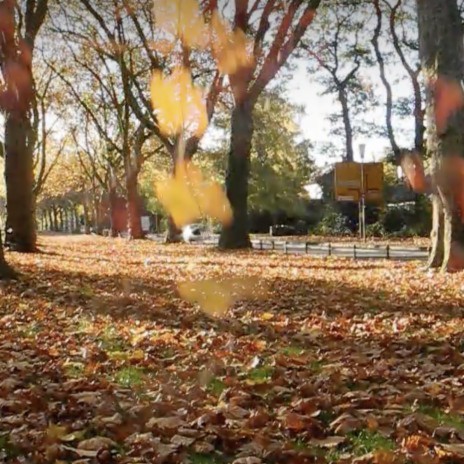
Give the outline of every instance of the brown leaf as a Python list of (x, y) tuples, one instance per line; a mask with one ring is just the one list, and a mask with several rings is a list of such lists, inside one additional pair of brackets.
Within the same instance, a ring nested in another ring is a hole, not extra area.
[(171, 417), (154, 418), (150, 419), (146, 425), (150, 429), (155, 427), (161, 429), (177, 429), (187, 424), (181, 418), (177, 416), (169, 416)]

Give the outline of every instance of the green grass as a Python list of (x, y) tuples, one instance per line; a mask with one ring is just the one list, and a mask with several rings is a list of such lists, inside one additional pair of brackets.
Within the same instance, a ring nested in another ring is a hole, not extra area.
[(116, 330), (108, 326), (99, 337), (99, 345), (101, 349), (109, 353), (114, 352), (122, 352), (126, 351), (129, 347), (125, 340), (116, 332)]
[(0, 456), (2, 455), (7, 459), (13, 459), (19, 456), (21, 452), (17, 449), (15, 445), (11, 443), (9, 434), (0, 434)]
[(361, 431), (350, 435), (350, 442), (353, 454), (360, 456), (371, 452), (380, 451), (393, 451), (396, 447), (395, 443), (390, 439), (383, 436), (377, 432), (374, 432), (366, 430)]
[(249, 381), (253, 383), (264, 383), (269, 381), (272, 377), (273, 371), (274, 373), (274, 368), (270, 366), (261, 366), (263, 367), (258, 367), (250, 370), (247, 376)]
[(221, 459), (218, 455), (212, 454), (194, 453), (190, 455), (189, 456), (189, 460), (191, 464), (222, 464), (226, 462), (226, 460), (225, 459)]
[(342, 452), (338, 450), (330, 450), (325, 456), (325, 458), (328, 464), (334, 464), (338, 462), (341, 458)]
[(299, 346), (294, 345), (286, 347), (282, 351), (282, 352), (285, 356), (292, 357), (296, 357), (301, 356), (305, 353), (305, 349)]
[(439, 408), (425, 405), (421, 405), (415, 410), (418, 412), (428, 416), (434, 419), (438, 422), (440, 426), (445, 426), (452, 427), (458, 430), (464, 431), (464, 416), (459, 415), (451, 413), (447, 413)]
[(207, 390), (212, 394), (218, 396), (220, 396), (225, 389), (226, 389), (226, 384), (225, 386), (224, 382), (217, 378), (213, 378), (208, 382), (207, 386)]
[(80, 295), (87, 297), (93, 297), (95, 293), (94, 292), (93, 288), (89, 285), (87, 284), (83, 284), (79, 287), (79, 291)]
[(26, 325), (22, 328), (19, 331), (20, 336), (27, 338), (34, 338), (40, 333), (42, 329), (40, 325), (36, 322), (32, 322), (32, 323)]
[(134, 387), (139, 386), (144, 383), (145, 379), (145, 374), (143, 370), (139, 368), (130, 366), (132, 367), (126, 367), (122, 368), (116, 372), (113, 377), (113, 380), (120, 385), (124, 387)]
[(325, 366), (326, 361), (322, 360), (313, 360), (312, 362), (311, 360), (310, 366), (311, 370), (315, 373), (319, 373), (323, 370), (324, 364)]
[(298, 451), (307, 451), (309, 448), (307, 443), (302, 439), (298, 439), (294, 441), (293, 441), (292, 445), (295, 450)]
[(65, 364), (64, 369), (65, 374), (67, 377), (74, 378), (78, 378), (82, 376), (84, 372), (85, 368), (85, 364), (78, 362), (72, 362)]

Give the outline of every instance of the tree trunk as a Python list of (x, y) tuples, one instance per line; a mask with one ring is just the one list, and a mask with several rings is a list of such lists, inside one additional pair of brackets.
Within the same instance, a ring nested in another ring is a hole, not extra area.
[(140, 209), (139, 208), (138, 179), (138, 174), (136, 170), (130, 170), (130, 172), (126, 172), (127, 207), (127, 217), (128, 239), (141, 239), (145, 237), (142, 229)]
[(52, 218), (53, 227), (53, 231), (58, 232), (58, 212), (56, 206), (53, 206), (52, 213), (53, 213)]
[(36, 242), (37, 238), (35, 211), (35, 198), (33, 192), (34, 181), (33, 162), (33, 154), (28, 142), (32, 135), (32, 130), (28, 114), (11, 114), (6, 114), (5, 129), (5, 175), (7, 206), (6, 235), (5, 244), (10, 248), (20, 252), (33, 252), (37, 250)]
[(17, 274), (6, 261), (2, 242), (1, 237), (1, 233), (0, 236), (0, 280), (7, 279), (12, 279), (18, 276), (17, 275)]
[(386, 75), (385, 62), (380, 50), (379, 41), (382, 29), (382, 11), (380, 5), (380, 0), (374, 0), (374, 6), (376, 13), (377, 23), (372, 41), (379, 69), (380, 77), (386, 92), (386, 104), (385, 109), (386, 111), (385, 118), (387, 133), (394, 156), (396, 160), (399, 160), (401, 151), (396, 141), (392, 122), (393, 100), (392, 89)]
[(428, 267), (433, 268), (440, 267), (443, 261), (444, 251), (444, 246), (443, 237), (444, 233), (443, 210), (442, 203), (439, 195), (435, 193), (432, 197), (432, 206), (433, 210), (431, 238), (431, 250), (428, 262)]
[(48, 216), (48, 229), (49, 231), (53, 231), (53, 219), (52, 208), (51, 208), (47, 210)]
[(248, 214), (248, 183), (250, 168), (250, 155), (253, 132), (253, 123), (252, 106), (249, 101), (245, 100), (243, 102), (237, 103), (232, 113), (231, 124), (231, 140), (230, 149), (228, 157), (228, 167), (226, 179), (226, 190), (227, 196), (233, 211), (233, 218), (231, 223), (223, 227), (220, 237), (219, 243), (219, 247), (225, 249), (230, 249), (251, 248), (251, 243), (249, 235)]
[(169, 215), (167, 218), (167, 228), (165, 238), (165, 243), (180, 243), (182, 240), (182, 230), (178, 227), (176, 225), (171, 216)]
[(90, 234), (91, 225), (90, 224), (90, 217), (89, 210), (87, 202), (87, 200), (84, 200), (83, 205), (84, 226), (84, 233), (86, 234)]
[(462, 184), (462, 178), (453, 178), (457, 171), (448, 165), (453, 156), (464, 156), (464, 112), (462, 108), (447, 116), (447, 120), (437, 120), (435, 111), (440, 95), (436, 93), (436, 79), (444, 79), (460, 86), (464, 75), (464, 51), (461, 24), (456, 0), (417, 0), (420, 53), (422, 68), (426, 84), (427, 150), (432, 158), (432, 177), (436, 192), (433, 197), (433, 211), (432, 252), (428, 265), (439, 267), (444, 271), (463, 269), (464, 231), (461, 207), (456, 197), (456, 188)]
[(110, 237), (117, 237), (120, 231), (117, 225), (118, 224), (117, 211), (117, 195), (115, 187), (110, 187), (109, 194), (109, 201), (110, 223)]
[(63, 211), (64, 211), (62, 207), (60, 207), (59, 210), (59, 231), (62, 232), (65, 230), (65, 224)]
[[(172, 216), (168, 215), (167, 220), (167, 228), (165, 238), (165, 243), (180, 243), (182, 240), (182, 231), (175, 223)], [(171, 155), (173, 164), (172, 172), (172, 176), (175, 177), (176, 175), (176, 169), (177, 165), (180, 160), (180, 150), (184, 150), (180, 147), (179, 138)], [(182, 153), (182, 156), (186, 155), (186, 153)]]
[(65, 232), (69, 232), (70, 230), (70, 223), (69, 210), (68, 208), (64, 208), (63, 210), (64, 222), (63, 226), (64, 225), (63, 229)]
[(345, 161), (350, 162), (354, 161), (353, 138), (353, 134), (350, 116), (349, 110), (349, 106), (345, 90), (344, 88), (339, 89), (339, 100), (341, 104), (342, 108), (342, 115), (345, 132), (346, 153), (345, 157)]

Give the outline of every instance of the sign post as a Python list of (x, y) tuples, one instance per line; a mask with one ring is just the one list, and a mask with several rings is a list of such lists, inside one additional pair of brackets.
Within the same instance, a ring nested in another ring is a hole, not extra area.
[(359, 206), (360, 217), (359, 224), (360, 236), (362, 240), (366, 241), (366, 232), (365, 209), (365, 190), (364, 167), (365, 144), (359, 144), (359, 148), (361, 160), (361, 196)]

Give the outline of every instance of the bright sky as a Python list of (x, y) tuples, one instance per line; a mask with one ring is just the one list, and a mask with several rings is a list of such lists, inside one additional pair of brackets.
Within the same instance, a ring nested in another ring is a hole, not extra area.
[[(323, 89), (316, 81), (315, 77), (308, 74), (302, 63), (298, 68), (288, 86), (288, 96), (292, 102), (305, 105), (306, 113), (300, 124), (304, 135), (316, 145), (312, 155), (318, 166), (324, 166), (342, 160), (338, 158), (328, 159), (317, 150), (317, 143), (332, 141), (341, 146), (345, 143), (343, 138), (339, 137), (334, 141), (331, 135), (331, 127), (327, 119), (328, 115), (339, 110), (339, 105), (332, 95), (321, 96)], [(368, 138), (354, 134), (355, 162), (360, 160), (358, 145), (362, 143), (366, 145), (365, 161), (379, 161), (382, 157), (385, 149), (389, 147), (388, 139), (375, 136)], [(373, 68), (368, 77), (376, 87), (376, 93), (382, 100), (381, 105), (372, 114), (372, 120), (382, 125), (385, 121), (384, 90), (377, 73), (377, 69)], [(404, 134), (397, 130), (396, 134), (400, 145), (408, 147), (412, 144), (413, 130), (413, 120), (411, 116), (410, 120), (402, 121), (394, 120), (395, 129), (403, 129)], [(408, 83), (404, 82), (397, 85), (394, 89), (396, 98), (406, 96), (410, 91)]]

